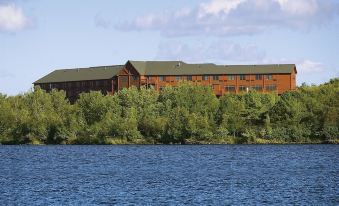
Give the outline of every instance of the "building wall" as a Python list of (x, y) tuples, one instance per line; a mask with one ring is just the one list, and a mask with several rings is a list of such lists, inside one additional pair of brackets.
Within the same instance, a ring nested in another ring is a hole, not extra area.
[(95, 91), (100, 91), (104, 94), (111, 94), (112, 92), (112, 81), (113, 80), (110, 79), (106, 80), (97, 80), (79, 81), (65, 82), (47, 83), (39, 84), (35, 84), (35, 86), (41, 86), (39, 87), (49, 92), (53, 89), (62, 90), (66, 91), (66, 96), (69, 100), (73, 102), (77, 99), (79, 94), (84, 92)]
[(134, 86), (138, 88), (140, 87), (140, 76), (138, 73), (135, 69), (131, 67), (126, 65), (118, 74), (113, 80), (113, 84), (114, 86), (112, 90), (113, 93), (124, 88), (128, 88), (129, 87)]
[(239, 74), (233, 75), (203, 75), (193, 76), (189, 75), (173, 76), (140, 76), (141, 85), (153, 86), (156, 90), (160, 91), (164, 86), (176, 86), (179, 82), (184, 81), (190, 81), (194, 84), (199, 85), (207, 85), (211, 86), (213, 90), (216, 95), (222, 95), (226, 93), (239, 93), (248, 91), (252, 89), (261, 92), (270, 92), (275, 91), (280, 94), (286, 91), (295, 90), (296, 86), (295, 81), (295, 74), (271, 74), (271, 78), (267, 75), (261, 75), (261, 79), (256, 78), (255, 74), (248, 75), (244, 75), (245, 79), (241, 79)]
[(183, 81), (189, 81), (196, 85), (202, 85), (211, 86), (215, 94), (218, 96), (228, 93), (237, 93), (246, 92), (252, 89), (256, 90), (259, 92), (270, 92), (274, 91), (281, 95), (284, 91), (296, 90), (296, 69), (290, 74), (261, 74), (261, 77), (255, 74), (247, 74), (243, 75), (239, 74), (227, 75), (184, 75), (176, 76), (172, 75), (162, 76), (155, 75), (149, 76), (140, 75), (130, 64), (126, 64), (124, 68), (115, 76), (112, 79), (100, 80), (65, 82), (52, 83), (36, 84), (47, 91), (54, 89), (62, 90), (66, 91), (66, 96), (73, 102), (77, 99), (79, 94), (83, 92), (96, 91), (100, 91), (104, 94), (112, 94), (124, 88), (127, 88), (133, 86), (140, 88), (140, 86), (154, 87), (157, 91), (161, 91), (166, 86), (176, 86)]

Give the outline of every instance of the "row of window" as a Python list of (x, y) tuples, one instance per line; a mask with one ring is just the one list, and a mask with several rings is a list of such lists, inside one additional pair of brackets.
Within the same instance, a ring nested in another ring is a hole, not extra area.
[[(260, 74), (256, 74), (255, 77), (256, 80), (262, 80), (263, 76), (265, 76), (267, 80), (271, 80), (273, 79), (273, 75), (271, 74), (264, 75)], [(227, 75), (227, 79), (230, 80), (235, 80), (237, 77), (237, 75)], [(166, 79), (169, 77), (168, 76), (159, 76), (159, 81), (167, 81), (170, 79)], [(220, 75), (213, 75), (212, 78), (212, 80), (216, 81), (219, 80)], [(248, 76), (244, 74), (240, 74), (239, 77), (240, 80), (246, 80), (246, 76)], [(203, 80), (209, 80), (210, 75), (204, 75), (200, 78)], [(175, 80), (178, 81), (184, 79), (184, 76), (175, 76)], [(192, 81), (192, 77), (191, 75), (187, 75), (185, 80)], [(151, 76), (147, 76), (148, 80), (152, 80), (153, 77)]]
[(47, 84), (43, 84), (40, 86), (44, 89), (62, 88), (72, 88), (89, 87), (106, 87), (110, 85), (110, 81), (94, 80), (96, 81), (90, 81), (72, 82), (52, 83)]
[[(250, 87), (242, 85), (240, 85), (238, 89), (240, 91), (247, 91), (251, 89), (251, 90), (262, 91), (262, 85), (255, 85)], [(236, 86), (234, 85), (228, 85), (224, 87), (226, 92), (235, 92), (236, 90)], [(272, 85), (274, 84), (270, 85), (266, 85), (266, 91), (273, 91), (277, 90), (277, 89), (276, 85)], [(212, 85), (213, 89), (218, 89), (216, 88), (220, 85)], [(166, 86), (160, 86), (160, 91), (162, 91), (165, 87)], [(151, 87), (155, 87), (155, 85), (150, 85)]]
[[(240, 85), (238, 89), (240, 91), (248, 91), (249, 89), (258, 91), (262, 91), (262, 85), (254, 85), (250, 87), (244, 86), (245, 85)], [(236, 91), (236, 87), (233, 85), (229, 85), (225, 86), (225, 91), (231, 92), (235, 92)], [(266, 91), (275, 91), (277, 89), (276, 86), (277, 85), (266, 85)]]
[[(130, 77), (127, 76), (123, 76), (119, 77), (121, 80), (121, 82), (128, 82), (128, 78)], [(134, 81), (138, 81), (139, 79), (139, 77), (137, 76), (131, 76), (131, 80)]]

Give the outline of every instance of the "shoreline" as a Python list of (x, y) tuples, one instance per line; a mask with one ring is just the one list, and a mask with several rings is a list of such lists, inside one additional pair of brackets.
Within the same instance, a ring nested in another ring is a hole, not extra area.
[(214, 146), (223, 145), (338, 145), (339, 141), (334, 141), (332, 142), (289, 142), (281, 143), (283, 142), (277, 143), (272, 142), (264, 143), (191, 143), (187, 144), (175, 143), (164, 144), (164, 143), (122, 143), (106, 144), (99, 144), (101, 143), (95, 144), (81, 144), (77, 143), (71, 144), (45, 144), (41, 143), (35, 144), (30, 143), (26, 144), (1, 144), (0, 142), (0, 146), (15, 146), (19, 145), (24, 146), (28, 145), (29, 146), (61, 146), (59, 145), (66, 146), (72, 146), (74, 145), (79, 146), (83, 145), (84, 146), (90, 146), (94, 145), (96, 146), (100, 145), (105, 146), (112, 145), (120, 145), (133, 146), (131, 145), (141, 146), (164, 145), (169, 146), (173, 145), (179, 146), (177, 145), (188, 146), (203, 146), (212, 145), (210, 146), (216, 145)]

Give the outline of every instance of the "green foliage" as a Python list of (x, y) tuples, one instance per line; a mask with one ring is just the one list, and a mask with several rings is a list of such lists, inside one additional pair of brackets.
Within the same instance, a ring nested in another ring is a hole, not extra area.
[(101, 92), (97, 92), (95, 91), (93, 92), (80, 94), (80, 96), (77, 102), (76, 101), (76, 106), (78, 106), (79, 110), (85, 121), (87, 125), (92, 125), (97, 122), (101, 121), (109, 110), (110, 102), (109, 103), (110, 98), (105, 97)]
[(245, 104), (242, 97), (243, 96), (230, 94), (228, 95), (224, 95), (224, 96), (220, 98), (220, 107), (219, 111), (220, 127), (226, 129), (235, 136), (239, 134), (244, 131), (246, 124), (246, 115)]
[(179, 143), (184, 144), (187, 142), (194, 141), (192, 142), (209, 140), (213, 137), (213, 132), (216, 128), (216, 116), (219, 106), (219, 101), (210, 87), (195, 85), (188, 82), (184, 82), (176, 87), (166, 87), (159, 97), (159, 101), (163, 109), (159, 114), (163, 116), (167, 119), (167, 124), (166, 129), (161, 141), (167, 143)]
[(210, 87), (194, 85), (190, 83), (184, 82), (176, 87), (167, 87), (159, 93), (153, 89), (131, 87), (120, 91), (113, 95), (105, 96), (99, 92), (83, 93), (73, 105), (66, 99), (65, 92), (54, 90), (48, 93), (38, 88), (25, 94), (14, 96), (7, 96), (0, 93), (0, 144), (114, 144), (147, 143), (154, 144), (158, 143), (173, 144), (206, 143), (239, 143), (254, 144), (281, 143), (324, 142), (337, 143), (339, 131), (339, 79), (332, 79), (328, 83), (318, 86), (312, 86), (302, 85), (297, 91), (287, 92), (279, 96), (275, 94), (263, 94), (252, 91), (238, 95), (232, 94), (227, 94), (217, 99)]
[(210, 87), (198, 85), (194, 85), (188, 82), (184, 82), (176, 87), (166, 87), (162, 93), (161, 93), (159, 98), (162, 103), (170, 102), (171, 108), (179, 107), (186, 108), (189, 113), (194, 113), (206, 115), (214, 115), (218, 109), (219, 103), (217, 98)]

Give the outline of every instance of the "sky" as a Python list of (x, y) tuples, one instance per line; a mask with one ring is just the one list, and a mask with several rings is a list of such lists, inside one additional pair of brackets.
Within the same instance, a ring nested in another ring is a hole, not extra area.
[(339, 0), (169, 0), (71, 0), (0, 0), (0, 93), (15, 95), (31, 90), (33, 82), (56, 69), (76, 68), (107, 65), (124, 64), (128, 60), (182, 60), (188, 63), (247, 64), (280, 64), (287, 63), (296, 64), (298, 72), (297, 84), (320, 84), (339, 76)]

